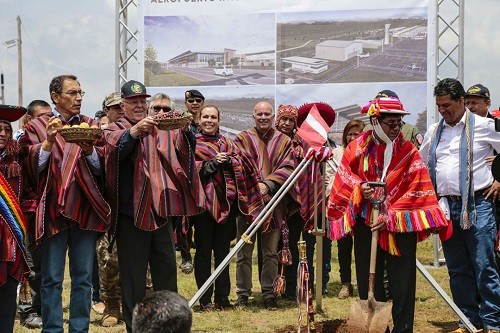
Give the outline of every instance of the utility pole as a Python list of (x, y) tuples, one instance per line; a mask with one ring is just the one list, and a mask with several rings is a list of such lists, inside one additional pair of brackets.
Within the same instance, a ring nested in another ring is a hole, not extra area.
[(20, 16), (17, 16), (17, 27), (18, 37), (17, 41), (18, 53), (18, 105), (21, 106), (23, 105), (23, 92), (22, 71), (22, 49), (21, 28), (21, 21)]
[(5, 104), (4, 89), (4, 74), (2, 71), (0, 74), (0, 87), (1, 93), (0, 91), (1, 104)]

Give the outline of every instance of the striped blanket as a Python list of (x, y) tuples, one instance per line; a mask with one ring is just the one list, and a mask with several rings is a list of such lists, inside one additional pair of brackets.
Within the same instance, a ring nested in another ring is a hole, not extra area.
[[(163, 131), (154, 128), (146, 135), (141, 135), (138, 145), (133, 154), (132, 158), (134, 162), (134, 179), (132, 179), (134, 186), (133, 200), (134, 222), (137, 227), (146, 231), (154, 231), (163, 225), (168, 217), (177, 216), (190, 216), (198, 214), (204, 210), (205, 196), (194, 163), (194, 153), (191, 148), (185, 133), (180, 130)], [(133, 125), (123, 117), (105, 129), (106, 151), (105, 155), (106, 171), (106, 197), (112, 208), (112, 228), (109, 232), (113, 235), (117, 223), (119, 202), (119, 152), (120, 140)]]
[[(265, 136), (259, 134), (255, 127), (240, 133), (235, 140), (236, 144), (251, 163), (252, 168), (256, 171), (258, 182), (271, 181), (280, 186), (289, 178), (294, 169), (295, 165), (291, 156), (291, 141), (288, 136), (274, 129), (270, 129)], [(282, 222), (286, 219), (284, 199), (276, 207), (272, 215), (264, 224), (262, 228), (262, 232), (268, 232), (281, 228)], [(292, 199), (287, 208), (293, 210), (300, 202), (296, 191), (292, 188), (288, 193)]]
[(212, 136), (208, 136), (200, 133), (196, 135), (196, 149), (195, 153), (197, 170), (201, 170), (204, 162), (208, 162), (215, 158), (216, 154), (220, 152), (226, 152), (231, 160), (231, 167), (219, 170), (210, 177), (201, 179), (202, 184), (206, 195), (206, 208), (218, 223), (225, 223), (233, 205), (237, 204), (240, 213), (249, 217), (251, 222), (255, 219), (262, 209), (264, 204), (259, 192), (257, 176), (250, 163), (231, 139), (225, 137), (220, 135)]
[[(101, 193), (100, 179), (93, 175), (89, 164), (80, 147), (73, 143), (66, 143), (59, 134), (52, 148), (47, 167), (42, 172), (38, 174), (38, 163), (42, 144), (46, 138), (46, 129), (48, 121), (52, 114), (48, 114), (34, 119), (25, 125), (25, 135), (19, 139), (21, 146), (27, 149), (28, 154), (24, 164), (25, 172), (29, 179), (31, 188), (36, 189), (39, 199), (36, 216), (35, 238), (37, 245), (57, 233), (74, 225), (78, 225), (83, 230), (90, 230), (104, 233), (109, 227), (110, 221), (110, 207)], [(85, 122), (91, 125), (98, 124), (91, 118), (82, 115), (78, 122)], [(96, 148), (99, 155), (100, 149)]]

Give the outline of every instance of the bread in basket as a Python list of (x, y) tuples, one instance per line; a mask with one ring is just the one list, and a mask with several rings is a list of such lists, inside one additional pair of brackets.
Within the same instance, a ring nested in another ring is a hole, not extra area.
[(59, 129), (58, 131), (66, 142), (72, 143), (85, 142), (92, 142), (101, 138), (102, 136), (102, 130), (95, 125), (90, 126), (86, 123), (82, 123), (79, 125), (74, 125), (72, 126), (66, 125)]

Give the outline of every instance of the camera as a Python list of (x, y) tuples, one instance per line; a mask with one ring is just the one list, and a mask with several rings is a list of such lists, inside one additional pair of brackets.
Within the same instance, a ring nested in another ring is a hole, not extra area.
[(500, 132), (500, 107), (499, 109), (494, 110), (489, 114), (494, 118), (495, 124), (495, 130), (496, 132)]

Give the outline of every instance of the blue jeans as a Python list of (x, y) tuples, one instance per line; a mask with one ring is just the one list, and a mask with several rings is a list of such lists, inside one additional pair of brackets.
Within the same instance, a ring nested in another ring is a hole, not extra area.
[(68, 249), (69, 269), (71, 280), (71, 289), (69, 309), (69, 332), (88, 332), (89, 328), (91, 301), (92, 273), (92, 267), (98, 233), (91, 231), (84, 231), (75, 226), (62, 231), (48, 239), (40, 245), (41, 255), (41, 306), (43, 326), (42, 332), (54, 332), (63, 333), (62, 285), (64, 278), (66, 251)]
[[(496, 268), (494, 250), (494, 244), (496, 233), (495, 207), (491, 200), (485, 200), (483, 196), (476, 196), (475, 202), (477, 214), (477, 222), (467, 230), (463, 230), (460, 226), (461, 201), (455, 201), (449, 200), (451, 217), (453, 224), (453, 233), (449, 240), (443, 242), (443, 249), (450, 278), (450, 286), (453, 298), (456, 304), (464, 313), (475, 327), (500, 330), (500, 279)], [(482, 303), (478, 305), (478, 292)]]

